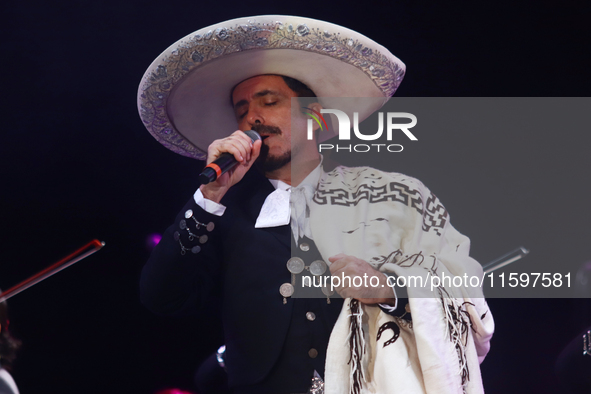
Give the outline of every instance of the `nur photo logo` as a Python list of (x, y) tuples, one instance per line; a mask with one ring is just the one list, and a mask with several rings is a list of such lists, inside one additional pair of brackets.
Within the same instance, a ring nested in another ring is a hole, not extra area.
[[(338, 137), (339, 141), (351, 141), (351, 129), (356, 138), (363, 141), (375, 141), (381, 138), (385, 129), (387, 141), (392, 141), (395, 132), (402, 132), (409, 140), (414, 141), (418, 140), (414, 134), (409, 130), (417, 125), (417, 117), (411, 113), (401, 112), (378, 112), (378, 130), (372, 134), (364, 134), (359, 129), (359, 116), (358, 112), (353, 112), (353, 123), (345, 112), (335, 109), (321, 109), (319, 112), (308, 107), (302, 107), (310, 118), (307, 123), (307, 139), (312, 141), (314, 132), (314, 122), (320, 127), (321, 131), (328, 129), (327, 122), (322, 114), (331, 114), (336, 117), (338, 124)], [(346, 145), (336, 144), (319, 144), (319, 152), (326, 150), (336, 149), (337, 152), (342, 150), (361, 153), (373, 151), (378, 152), (382, 151), (395, 152), (401, 152), (404, 147), (400, 144), (370, 143), (372, 144), (350, 144)], [(405, 119), (411, 121), (407, 123), (396, 123), (395, 120)]]

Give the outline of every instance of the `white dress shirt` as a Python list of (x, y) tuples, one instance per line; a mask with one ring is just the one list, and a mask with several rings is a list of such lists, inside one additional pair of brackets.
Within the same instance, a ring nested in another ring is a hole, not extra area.
[[(275, 191), (268, 195), (262, 207), (254, 227), (261, 228), (275, 227), (289, 224), (291, 222), (292, 231), (296, 242), (304, 235), (313, 240), (309, 224), (309, 211), (307, 207), (312, 198), (321, 175), (322, 157), (319, 165), (313, 170), (308, 175), (297, 187), (293, 187), (280, 180), (268, 179), (275, 189)], [(193, 196), (196, 203), (198, 205), (207, 212), (218, 216), (222, 216), (226, 208), (224, 205), (205, 199), (199, 188)]]

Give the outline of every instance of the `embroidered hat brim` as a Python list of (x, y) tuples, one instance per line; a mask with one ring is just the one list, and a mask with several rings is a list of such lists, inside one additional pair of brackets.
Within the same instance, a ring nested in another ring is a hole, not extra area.
[[(230, 20), (198, 30), (173, 44), (152, 63), (143, 76), (138, 90), (138, 108), (142, 121), (150, 133), (167, 148), (182, 155), (202, 160), (206, 158), (207, 148), (213, 140), (225, 137), (237, 128), (230, 95), (233, 88), (241, 82), (256, 75), (269, 74), (285, 75), (299, 80), (307, 85), (321, 98), (340, 97), (360, 98), (367, 97), (381, 97), (385, 100), (371, 100), (372, 105), (358, 105), (360, 122), (380, 107), (397, 89), (404, 75), (405, 65), (386, 49), (368, 38), (352, 30), (320, 20), (291, 16), (267, 15)], [(322, 106), (330, 109), (330, 99), (323, 99)], [(328, 132), (320, 136), (321, 141), (333, 136)]]

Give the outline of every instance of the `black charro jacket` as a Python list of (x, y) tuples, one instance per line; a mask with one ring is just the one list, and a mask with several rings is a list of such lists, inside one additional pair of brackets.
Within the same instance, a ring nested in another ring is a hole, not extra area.
[[(177, 216), (173, 225), (168, 228), (143, 269), (141, 279), (141, 296), (143, 304), (158, 314), (183, 315), (200, 312), (200, 316), (222, 320), (226, 345), (226, 365), (230, 387), (237, 393), (295, 393), (308, 391), (314, 369), (323, 375), (328, 338), (341, 309), (343, 300), (333, 299), (330, 305), (324, 299), (305, 299), (287, 298), (287, 304), (279, 292), (280, 285), (291, 282), (291, 275), (286, 266), (292, 248), (299, 251), (292, 237), (289, 225), (271, 228), (255, 229), (254, 225), (267, 195), (275, 189), (264, 176), (254, 170), (248, 172), (243, 180), (230, 189), (221, 202), (228, 208), (221, 217), (207, 213), (191, 199)], [(191, 232), (198, 235), (207, 234), (209, 239), (203, 244), (189, 238), (189, 233), (179, 225), (184, 219)], [(194, 220), (184, 218), (188, 209), (199, 222), (216, 224), (214, 230), (209, 232), (202, 227), (197, 229)], [(189, 249), (182, 255), (180, 242), (187, 249), (200, 244), (201, 250), (195, 254)], [(306, 318), (306, 312), (314, 312), (316, 317), (312, 322)], [(317, 253), (306, 264), (320, 257), (313, 247), (309, 253)], [(312, 358), (308, 352), (316, 348), (318, 355)], [(177, 231), (180, 236), (179, 240), (174, 239)]]

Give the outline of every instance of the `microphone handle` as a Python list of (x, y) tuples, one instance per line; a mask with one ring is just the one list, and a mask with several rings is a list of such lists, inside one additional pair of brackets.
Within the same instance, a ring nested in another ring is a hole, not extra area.
[(199, 180), (201, 184), (207, 184), (216, 180), (220, 176), (224, 173), (233, 168), (238, 164), (232, 153), (222, 153), (215, 161), (211, 163), (203, 169), (199, 176)]

